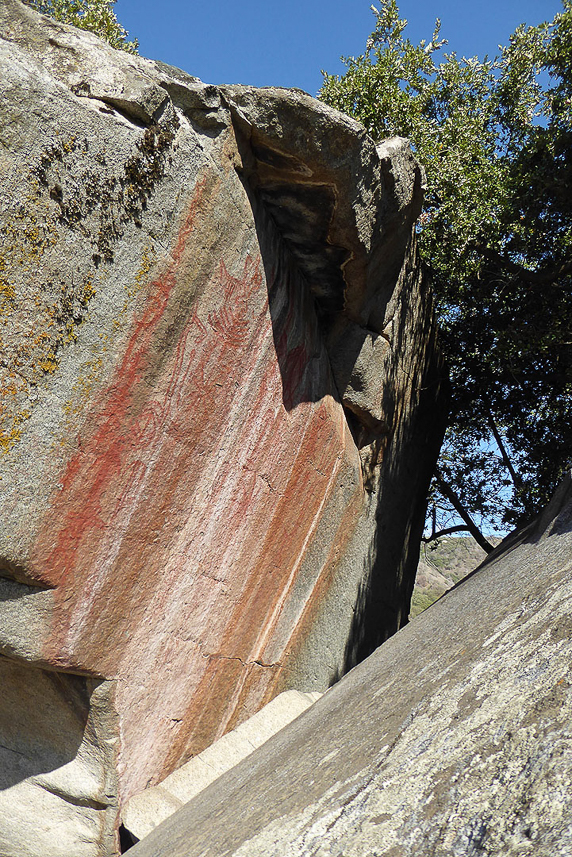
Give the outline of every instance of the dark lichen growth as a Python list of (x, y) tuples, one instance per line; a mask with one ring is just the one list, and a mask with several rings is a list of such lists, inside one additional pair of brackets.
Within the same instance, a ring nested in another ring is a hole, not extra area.
[[(147, 204), (157, 184), (165, 174), (178, 124), (177, 119), (145, 128), (130, 154), (122, 163), (108, 156), (105, 150), (94, 151), (88, 140), (76, 136), (49, 142), (28, 174), (29, 198), (6, 214), (0, 230), (0, 449), (7, 453), (20, 437), (22, 423), (30, 416), (36, 387), (44, 376), (56, 372), (62, 349), (77, 338), (79, 328), (87, 316), (90, 301), (95, 293), (94, 278), (98, 267), (113, 262), (114, 246), (130, 223), (141, 226)], [(78, 258), (70, 263), (70, 252)]]
[[(100, 168), (107, 166), (108, 158), (103, 150), (87, 157), (90, 141), (74, 139), (51, 145), (43, 152), (33, 173), (42, 189), (47, 189), (50, 197), (59, 206), (58, 223), (86, 233), (85, 222), (94, 212), (98, 212), (99, 226), (90, 236), (94, 248), (92, 256), (95, 265), (113, 261), (113, 245), (123, 236), (125, 224), (132, 222), (140, 228), (144, 211), (157, 182), (164, 176), (170, 150), (179, 124), (177, 118), (156, 124), (145, 129), (141, 139), (136, 144), (136, 153), (127, 159), (119, 175), (107, 174)], [(74, 175), (78, 157), (68, 157), (80, 152), (82, 163), (89, 162), (78, 175)], [(99, 169), (93, 169), (92, 161), (99, 165)]]
[(174, 140), (179, 120), (174, 119), (162, 125), (154, 125), (145, 129), (142, 140), (137, 143), (138, 154), (133, 156), (126, 162), (124, 170), (125, 174), (125, 211), (129, 219), (133, 219), (136, 225), (146, 207), (156, 183), (163, 177), (170, 148)]

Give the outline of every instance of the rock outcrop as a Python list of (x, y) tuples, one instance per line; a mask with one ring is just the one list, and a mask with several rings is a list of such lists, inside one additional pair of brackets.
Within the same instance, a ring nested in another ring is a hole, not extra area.
[(241, 723), (282, 690), (321, 691), (406, 620), (415, 571), (427, 483), (441, 439), (444, 406), (429, 294), (420, 274), (413, 228), (421, 203), (422, 175), (405, 141), (396, 138), (376, 148), (360, 125), (297, 91), (208, 86), (174, 68), (115, 51), (95, 37), (39, 15), (15, 0), (4, 0), (0, 6), (0, 243), (0, 495), (0, 601), (1, 737), (0, 853), (6, 857), (114, 855), (122, 804)]
[(503, 543), (485, 563), (362, 662), (293, 723), (153, 831), (129, 853), (136, 857), (324, 857), (331, 854), (358, 857), (523, 857), (568, 857), (572, 850), (572, 477), (568, 477), (544, 514), (531, 527)]

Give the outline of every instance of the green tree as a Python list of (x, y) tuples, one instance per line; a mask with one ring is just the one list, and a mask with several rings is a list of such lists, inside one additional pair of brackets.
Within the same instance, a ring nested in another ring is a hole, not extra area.
[(449, 527), (453, 514), (487, 546), (483, 533), (521, 524), (545, 503), (569, 461), (572, 435), (572, 0), (563, 0), (563, 10), (551, 21), (535, 26), (520, 26), (495, 60), (458, 57), (454, 52), (442, 54), (439, 20), (431, 39), (414, 46), (404, 34), (407, 22), (400, 19), (396, 0), (382, 0), (380, 9), (372, 7), (377, 23), (362, 56), (344, 59), (348, 70), (341, 76), (325, 74), (320, 96), (325, 102), (359, 119), (376, 139), (398, 134), (408, 137), (427, 174), (428, 189), (418, 229), (422, 256), (433, 282), (443, 346), (449, 362), (453, 391), (453, 412), (432, 488), (433, 532)]
[(116, 0), (23, 0), (28, 6), (43, 14), (48, 15), (61, 22), (71, 24), (77, 27), (91, 32), (108, 42), (113, 47), (134, 54), (138, 54), (138, 44), (137, 40), (128, 41), (128, 33), (119, 23), (113, 9)]

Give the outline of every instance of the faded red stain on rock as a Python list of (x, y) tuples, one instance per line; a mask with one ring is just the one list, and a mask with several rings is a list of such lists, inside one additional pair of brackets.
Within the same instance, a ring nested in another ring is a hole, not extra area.
[[(332, 492), (337, 491), (336, 476), (342, 464), (358, 474), (359, 466), (339, 403), (334, 400), (327, 359), (301, 287), (287, 266), (274, 272), (268, 285), (273, 303), (286, 308), (272, 320), (260, 256), (255, 245), (232, 270), (226, 258), (212, 259), (210, 274), (199, 284), (187, 281), (191, 248), (200, 244), (206, 207), (216, 209), (218, 186), (206, 177), (197, 188), (165, 271), (150, 282), (143, 308), (134, 320), (112, 381), (91, 407), (79, 448), (65, 471), (36, 544), (33, 568), (39, 580), (56, 587), (56, 610), (45, 658), (54, 665), (119, 677), (118, 702), (121, 713), (123, 795), (129, 795), (152, 778), (159, 779), (189, 753), (198, 752), (237, 719), (237, 709), (251, 715), (266, 697), (281, 667), (280, 659), (265, 667), (264, 654), (269, 642), (279, 651), (287, 650), (289, 633), (277, 638), (274, 633)], [(313, 581), (304, 596), (312, 598)]]

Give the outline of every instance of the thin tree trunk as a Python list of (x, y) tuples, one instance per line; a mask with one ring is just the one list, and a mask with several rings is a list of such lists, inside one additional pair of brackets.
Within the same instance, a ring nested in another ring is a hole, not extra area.
[(487, 403), (488, 417), (488, 422), (502, 457), (503, 462), (509, 473), (513, 482), (514, 486), (518, 489), (522, 487), (522, 483), (510, 460), (500, 433), (499, 433), (490, 407)]
[(443, 495), (451, 504), (457, 513), (465, 523), (468, 530), (478, 544), (486, 553), (490, 553), (494, 548), (483, 535), (466, 510), (457, 495), (452, 488), (442, 477), (439, 473), (436, 476), (437, 483)]

